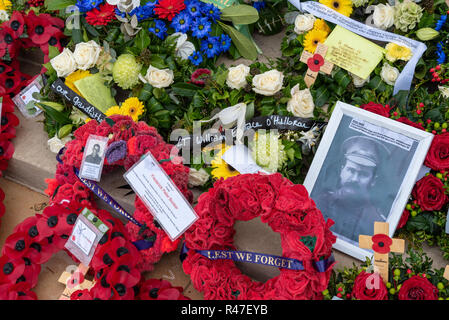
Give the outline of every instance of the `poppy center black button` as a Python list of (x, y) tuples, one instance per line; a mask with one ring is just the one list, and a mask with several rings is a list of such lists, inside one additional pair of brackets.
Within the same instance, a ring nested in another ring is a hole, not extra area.
[(57, 44), (57, 39), (55, 37), (51, 37), (49, 41), (49, 44), (53, 46)]
[(124, 265), (120, 265), (117, 269), (117, 271), (125, 271), (129, 273), (130, 273), (130, 270), (128, 266)]
[(6, 88), (10, 89), (11, 88), (14, 86), (14, 80), (10, 79), (7, 79), (5, 82), (5, 84)]
[(8, 44), (12, 43), (13, 41), (13, 39), (11, 35), (10, 34), (6, 34), (4, 38), (5, 42)]
[(44, 33), (44, 29), (42, 25), (41, 27), (40, 25), (35, 28), (35, 33), (39, 35), (43, 34)]
[(4, 154), (4, 150), (1, 146), (0, 148), (0, 155), (3, 155)]
[(121, 247), (119, 248), (118, 248), (116, 252), (118, 257), (122, 257), (121, 256), (128, 253), (129, 252), (125, 247)]
[(149, 292), (149, 296), (154, 299), (155, 299), (159, 296), (158, 295), (159, 288), (153, 288), (155, 289), (151, 289)]
[(20, 22), (16, 20), (12, 21), (10, 25), (13, 30), (16, 31), (20, 28)]
[(78, 215), (74, 213), (70, 213), (72, 214), (69, 214), (66, 220), (67, 222), (67, 224), (72, 225), (76, 222), (77, 216)]
[(49, 217), (47, 221), (47, 225), (51, 228), (55, 227), (57, 225), (58, 221), (58, 217), (56, 216), (53, 216)]
[(113, 261), (109, 255), (107, 254), (106, 253), (103, 257), (103, 262), (107, 265), (109, 265), (113, 263)]
[(28, 234), (29, 236), (33, 238), (37, 236), (39, 234), (38, 230), (36, 226), (33, 226), (29, 229)]
[(4, 115), (1, 119), (1, 126), (6, 126), (4, 125), (8, 124), (8, 118), (5, 116)]
[(122, 296), (126, 294), (126, 287), (122, 284), (118, 283), (120, 284), (116, 284), (114, 287), (119, 295), (120, 296)]
[(15, 250), (18, 251), (23, 251), (25, 248), (25, 242), (24, 240), (20, 240), (16, 242), (15, 246)]
[(8, 275), (12, 273), (14, 269), (13, 263), (9, 262), (5, 264), (3, 268), (3, 273), (6, 275)]
[(318, 65), (319, 64), (319, 60), (315, 59), (314, 62), (315, 65)]
[(379, 242), (378, 245), (380, 247), (384, 247), (384, 243), (383, 242)]

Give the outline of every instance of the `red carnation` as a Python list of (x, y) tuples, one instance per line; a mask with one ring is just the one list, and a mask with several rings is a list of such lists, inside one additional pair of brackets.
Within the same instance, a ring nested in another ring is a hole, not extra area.
[(98, 26), (96, 25), (101, 25), (105, 26), (106, 25), (114, 19), (115, 19), (115, 7), (107, 3), (103, 4), (105, 5), (100, 5), (98, 9), (94, 9), (86, 13), (86, 21), (91, 25)]
[(426, 157), (424, 164), (434, 170), (439, 171), (443, 170), (444, 171), (449, 170), (449, 132), (447, 132), (442, 134), (436, 135), (433, 140), (430, 148)]
[(388, 300), (388, 296), (387, 289), (380, 275), (376, 273), (373, 274), (363, 271), (355, 278), (352, 294), (353, 297), (359, 300)]
[(165, 18), (170, 21), (182, 10), (186, 7), (183, 0), (161, 0), (156, 6), (154, 10), (157, 15), (161, 18)]
[(198, 69), (191, 75), (191, 81), (193, 84), (200, 85), (205, 85), (205, 81), (211, 73), (212, 72), (208, 69), (202, 68)]
[(424, 210), (431, 211), (436, 210), (440, 210), (447, 201), (448, 199), (445, 193), (444, 185), (441, 180), (430, 174), (417, 181), (412, 193), (413, 197), (417, 200), (418, 205)]
[(420, 276), (415, 275), (410, 278), (403, 283), (399, 291), (398, 296), (399, 300), (438, 300), (438, 290), (427, 278)]
[(388, 105), (384, 106), (382, 104), (378, 104), (373, 102), (368, 102), (370, 103), (361, 105), (361, 108), (368, 111), (378, 114), (385, 117), (389, 117), (390, 115), (390, 109)]

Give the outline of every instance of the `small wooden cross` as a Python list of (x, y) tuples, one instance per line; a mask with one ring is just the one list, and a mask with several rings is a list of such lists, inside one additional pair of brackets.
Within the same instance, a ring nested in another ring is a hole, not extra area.
[(443, 277), (448, 280), (449, 280), (449, 266), (448, 264), (445, 268), (444, 274)]
[(404, 253), (405, 249), (405, 241), (401, 239), (393, 239), (389, 237), (389, 224), (384, 222), (374, 222), (374, 236), (363, 235), (359, 235), (359, 247), (365, 249), (370, 249), (374, 250), (374, 271), (379, 273), (385, 283), (388, 282), (389, 266), (389, 252)]
[(318, 72), (321, 71), (327, 74), (330, 74), (333, 68), (334, 64), (328, 61), (324, 58), (328, 49), (328, 47), (322, 43), (318, 43), (317, 47), (314, 54), (311, 53), (305, 50), (304, 49), (300, 58), (300, 61), (308, 65), (308, 69), (304, 79), (307, 86), (309, 89), (313, 85), (316, 80)]
[(66, 271), (65, 270), (57, 281), (67, 286), (64, 291), (58, 300), (70, 300), (71, 294), (77, 290), (90, 289), (94, 284), (93, 282), (85, 279), (84, 278), (90, 268), (82, 264), (80, 264), (76, 270), (72, 273)]

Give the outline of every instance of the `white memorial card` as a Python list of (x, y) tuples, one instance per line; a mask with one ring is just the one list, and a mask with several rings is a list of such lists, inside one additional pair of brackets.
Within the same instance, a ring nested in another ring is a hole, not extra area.
[(38, 102), (33, 96), (34, 93), (39, 93), (43, 86), (43, 81), (42, 76), (39, 76), (35, 79), (26, 87), (18, 94), (12, 98), (13, 101), (19, 109), (22, 114), (27, 118), (33, 118), (40, 114), (43, 110), (34, 105), (34, 102)]
[(249, 174), (261, 172), (263, 173), (270, 174), (270, 173), (263, 169), (255, 162), (250, 153), (248, 148), (244, 144), (239, 144), (231, 147), (222, 155), (222, 159), (228, 164), (238, 171), (241, 174)]
[(198, 219), (198, 216), (191, 206), (173, 182), (161, 167), (151, 153), (147, 153), (142, 159), (131, 167), (124, 175), (124, 177), (134, 191), (141, 199), (152, 214), (168, 235), (173, 242), (180, 236)]
[(96, 181), (100, 181), (108, 141), (108, 137), (97, 136), (91, 134), (87, 140), (80, 169), (79, 176), (83, 178)]

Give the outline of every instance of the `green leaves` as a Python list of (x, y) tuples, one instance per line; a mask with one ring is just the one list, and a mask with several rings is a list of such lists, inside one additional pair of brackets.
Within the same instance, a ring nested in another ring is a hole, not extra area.
[(324, 105), (324, 104), (328, 102), (330, 94), (330, 92), (327, 86), (319, 86), (315, 92), (315, 94), (314, 101), (316, 106), (320, 107)]
[(222, 9), (221, 20), (233, 22), (235, 24), (245, 24), (245, 25), (254, 23), (258, 21), (259, 17), (258, 11), (254, 7), (247, 5), (235, 5)]
[(45, 0), (45, 6), (49, 11), (53, 11), (60, 10), (64, 9), (69, 6), (74, 5), (76, 4), (76, 0)]
[(251, 60), (256, 60), (257, 56), (258, 56), (257, 49), (251, 40), (238, 31), (234, 28), (223, 23), (219, 21), (218, 22), (223, 29), (231, 38), (234, 44), (238, 50), (241, 55), (245, 58)]
[(201, 89), (201, 88), (193, 84), (185, 83), (179, 82), (181, 83), (176, 83), (172, 85), (172, 89), (175, 94), (185, 97), (193, 97), (196, 93), (197, 91)]
[(135, 38), (134, 43), (135, 47), (139, 49), (139, 52), (142, 52), (141, 51), (149, 46), (151, 42), (151, 40), (147, 31), (147, 30), (142, 29), (137, 35)]

